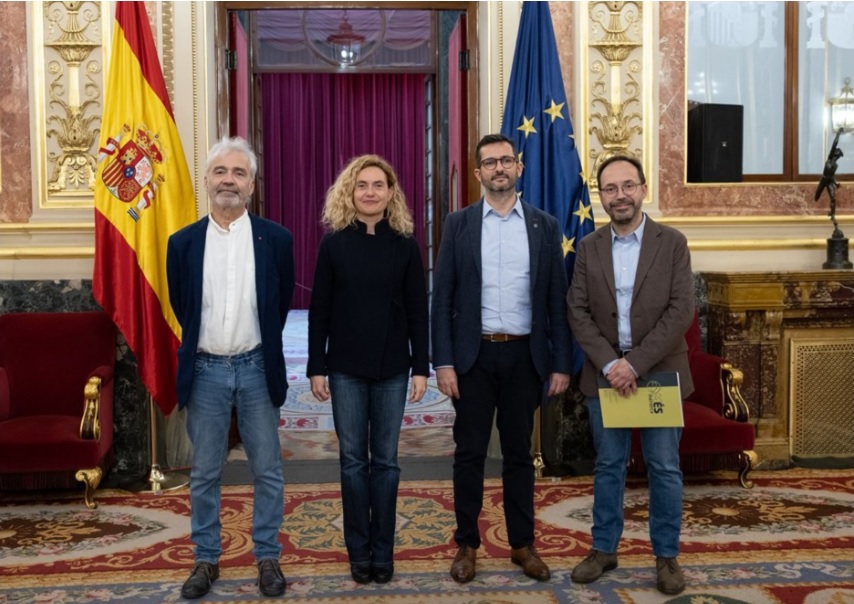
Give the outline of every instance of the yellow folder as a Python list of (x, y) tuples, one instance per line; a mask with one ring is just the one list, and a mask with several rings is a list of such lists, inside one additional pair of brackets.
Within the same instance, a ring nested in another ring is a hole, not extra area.
[(680, 427), (684, 426), (682, 403), (678, 372), (658, 372), (637, 380), (638, 388), (636, 393), (627, 398), (620, 396), (618, 392), (610, 387), (604, 376), (599, 376), (599, 394), (604, 428)]

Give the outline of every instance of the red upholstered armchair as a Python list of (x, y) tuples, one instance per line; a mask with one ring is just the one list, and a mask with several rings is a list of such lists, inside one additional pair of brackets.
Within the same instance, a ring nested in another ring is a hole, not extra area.
[[(754, 484), (746, 478), (756, 461), (756, 455), (753, 449), (755, 441), (755, 427), (749, 423), (749, 410), (740, 393), (740, 386), (743, 380), (743, 373), (731, 365), (726, 359), (702, 351), (698, 316), (695, 312), (694, 322), (686, 333), (690, 366), (695, 389), (692, 395), (683, 403), (684, 426), (680, 444), (681, 467), (687, 472), (702, 472), (714, 469), (738, 469), (740, 485), (750, 489)], [(639, 434), (635, 430), (632, 446), (632, 470), (643, 470), (642, 455)]]
[(0, 489), (72, 488), (79, 480), (85, 484), (85, 502), (88, 508), (95, 508), (94, 493), (103, 475), (113, 464), (113, 376), (116, 357), (116, 330), (108, 316), (101, 312), (71, 312), (67, 313), (14, 313), (0, 316)]

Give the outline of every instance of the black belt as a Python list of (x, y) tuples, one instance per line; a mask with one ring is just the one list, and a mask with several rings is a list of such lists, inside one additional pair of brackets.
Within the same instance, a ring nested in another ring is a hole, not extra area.
[(632, 350), (633, 349), (616, 349), (616, 352), (620, 358), (623, 358), (629, 354)]
[(486, 341), (493, 342), (497, 342), (504, 343), (512, 341), (523, 340), (529, 338), (529, 334), (519, 335), (508, 334), (498, 333), (494, 333), (490, 334), (482, 334), (482, 339)]

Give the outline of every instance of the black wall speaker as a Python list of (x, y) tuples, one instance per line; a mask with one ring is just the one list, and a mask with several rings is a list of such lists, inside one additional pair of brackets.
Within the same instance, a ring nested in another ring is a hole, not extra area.
[(688, 145), (687, 178), (688, 182), (741, 182), (743, 173), (743, 107), (739, 105), (711, 104), (699, 104), (688, 111)]

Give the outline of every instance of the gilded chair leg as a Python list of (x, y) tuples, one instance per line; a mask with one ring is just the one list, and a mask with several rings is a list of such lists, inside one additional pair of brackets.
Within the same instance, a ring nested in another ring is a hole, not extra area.
[(97, 504), (94, 500), (95, 491), (100, 483), (103, 473), (100, 467), (90, 469), (83, 469), (78, 471), (75, 475), (76, 480), (83, 482), (85, 486), (84, 502), (87, 508), (92, 509), (97, 508)]
[(541, 452), (538, 452), (534, 454), (533, 460), (535, 476), (535, 479), (539, 479), (543, 478), (545, 466)]
[(740, 452), (739, 455), (739, 481), (742, 486), (747, 489), (753, 488), (754, 483), (746, 478), (751, 469), (752, 469), (758, 458), (757, 454), (752, 450)]

